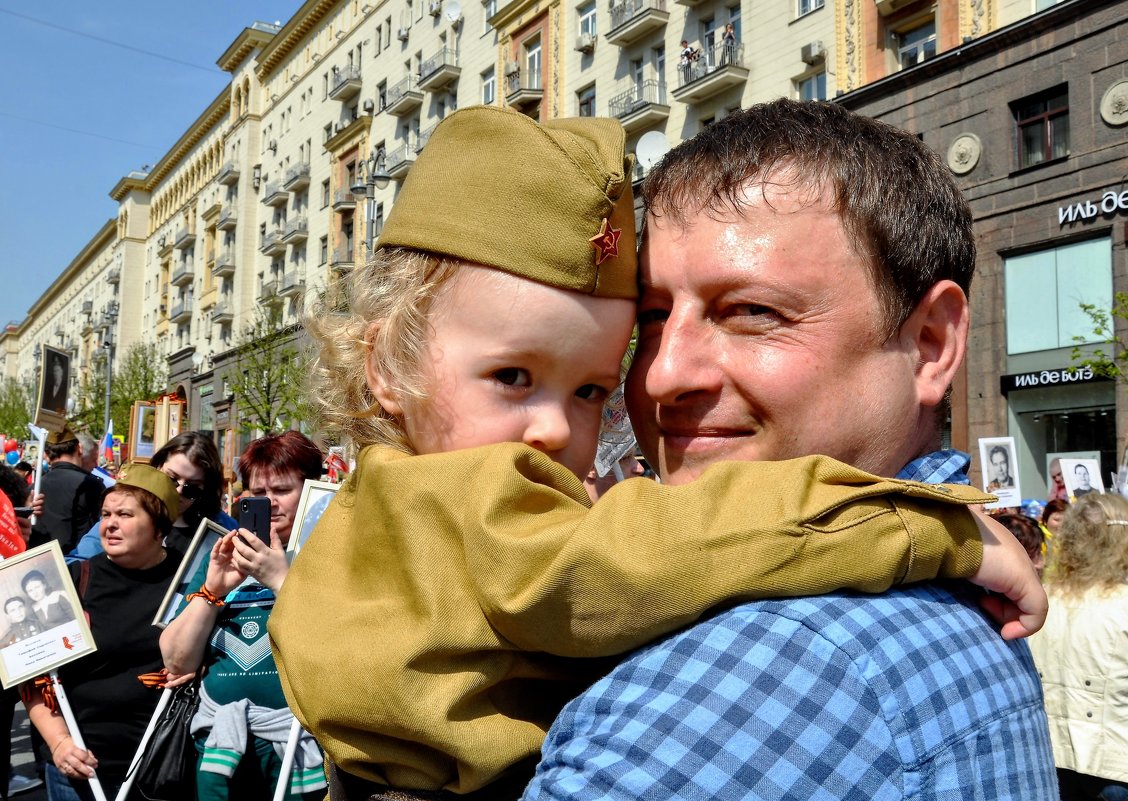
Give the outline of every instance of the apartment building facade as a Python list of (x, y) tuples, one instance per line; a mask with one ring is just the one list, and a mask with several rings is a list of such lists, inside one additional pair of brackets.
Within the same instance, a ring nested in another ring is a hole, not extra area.
[[(0, 334), (0, 373), (28, 380), (36, 371), (35, 346), (56, 343), (71, 349), (81, 370), (103, 369), (95, 358), (109, 333), (119, 350), (140, 339), (156, 342), (170, 369), (170, 388), (188, 400), (190, 426), (215, 432), (229, 466), (238, 450), (238, 406), (222, 377), (242, 333), (260, 315), (273, 315), (282, 326), (295, 326), (316, 298), (369, 254), (368, 232), (378, 233), (403, 181), (437, 123), (457, 108), (479, 103), (511, 106), (540, 120), (577, 115), (610, 115), (624, 122), (630, 150), (640, 149), (636, 179), (665, 150), (738, 108), (780, 95), (822, 100), (885, 78), (1035, 13), (1051, 0), (799, 0), (757, 5), (748, 0), (306, 0), (283, 25), (254, 24), (238, 33), (216, 62), (232, 79), (154, 167), (124, 177), (110, 192), (120, 209), (21, 321)], [(366, 197), (366, 185), (374, 167), (392, 179)], [(683, 40), (697, 57), (682, 59)]]

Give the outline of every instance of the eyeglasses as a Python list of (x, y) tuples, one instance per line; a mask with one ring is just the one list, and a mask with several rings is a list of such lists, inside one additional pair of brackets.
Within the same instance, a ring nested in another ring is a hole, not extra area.
[(198, 482), (180, 478), (172, 474), (166, 473), (176, 486), (178, 493), (186, 500), (192, 501), (197, 500), (204, 494), (204, 486)]

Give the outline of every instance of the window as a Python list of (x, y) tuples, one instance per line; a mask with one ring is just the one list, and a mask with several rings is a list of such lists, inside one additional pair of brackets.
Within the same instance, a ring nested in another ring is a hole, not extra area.
[(665, 63), (665, 53), (664, 46), (657, 46), (652, 51), (652, 61), (659, 85), (665, 85), (664, 75)]
[(1068, 86), (1063, 85), (1044, 93), (1013, 103), (1012, 108), (1016, 123), (1018, 162), (1020, 168), (1030, 167), (1052, 159), (1063, 158), (1069, 154)]
[(1107, 312), (1112, 308), (1112, 274), (1111, 243), (1108, 238), (1100, 238), (1007, 258), (1004, 265), (1007, 345), (1008, 355), (1060, 348), (1070, 348), (1076, 344), (1101, 341), (1093, 335), (1091, 319), (1080, 308), (1084, 302)]
[(379, 83), (377, 87), (377, 110), (382, 111), (386, 108), (387, 102), (387, 81), (385, 80)]
[(733, 25), (734, 34), (738, 42), (741, 41), (741, 35), (742, 31), (741, 24), (741, 10), (739, 5), (728, 8), (729, 18), (728, 22)]
[(327, 179), (321, 183), (321, 208), (323, 209), (329, 206), (330, 200), (330, 181)]
[(481, 73), (482, 97), (482, 103), (486, 105), (494, 104), (496, 97), (496, 81), (495, 68), (492, 67)]
[(596, 3), (593, 1), (577, 7), (577, 12), (579, 20), (579, 25), (578, 30), (579, 34), (590, 34), (593, 38), (597, 35), (596, 16)]
[(492, 29), (489, 21), (491, 17), (496, 15), (498, 6), (497, 5), (498, 0), (488, 0), (483, 4), (484, 10), (483, 34), (489, 33)]
[(539, 37), (525, 45), (526, 76), (526, 81), (525, 88), (532, 89), (541, 89), (541, 76), (542, 54), (541, 42)]
[(378, 203), (376, 207), (374, 222), (374, 231), (376, 236), (379, 236), (382, 232), (384, 221), (384, 207), (382, 203)]
[(322, 236), (319, 241), (319, 252), (320, 264), (323, 265), (327, 263), (328, 259), (328, 236)]
[(798, 0), (797, 16), (802, 16), (807, 14), (824, 6), (824, 0)]
[(803, 101), (814, 101), (826, 99), (826, 72), (822, 71), (799, 81), (797, 86), (798, 90), (799, 99)]
[(895, 35), (898, 48), (898, 62), (901, 69), (907, 69), (935, 56), (936, 52), (936, 27), (934, 19), (929, 19), (926, 23)]
[(596, 114), (596, 90), (594, 84), (581, 90), (577, 93), (578, 105), (578, 116), (583, 117), (594, 117)]
[(383, 46), (383, 24), (377, 24), (375, 31), (375, 42), (374, 55), (378, 56), (382, 50)]

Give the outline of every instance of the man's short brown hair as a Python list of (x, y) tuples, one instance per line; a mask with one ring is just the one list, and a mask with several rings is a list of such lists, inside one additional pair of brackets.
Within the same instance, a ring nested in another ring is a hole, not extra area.
[(975, 264), (975, 247), (970, 209), (940, 158), (913, 134), (851, 112), (834, 103), (781, 99), (732, 113), (669, 152), (643, 183), (642, 196), (648, 214), (686, 223), (699, 213), (718, 216), (741, 211), (747, 191), (759, 183), (790, 184), (801, 191), (827, 189), (858, 254), (867, 255), (873, 286), (883, 309), (887, 332), (891, 336), (908, 317), (926, 292), (939, 281), (950, 279), (968, 293)]

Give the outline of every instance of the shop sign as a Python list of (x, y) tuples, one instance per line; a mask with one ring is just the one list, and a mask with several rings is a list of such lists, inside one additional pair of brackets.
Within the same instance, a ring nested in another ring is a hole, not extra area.
[(1014, 390), (1037, 388), (1099, 382), (1111, 380), (1094, 372), (1091, 367), (1052, 369), (1000, 376), (1000, 392), (1005, 395)]
[(1109, 190), (1103, 193), (1099, 201), (1089, 200), (1070, 205), (1059, 207), (1058, 212), (1059, 226), (1074, 222), (1093, 219), (1099, 215), (1110, 216), (1115, 214), (1128, 212), (1128, 190), (1117, 192)]

